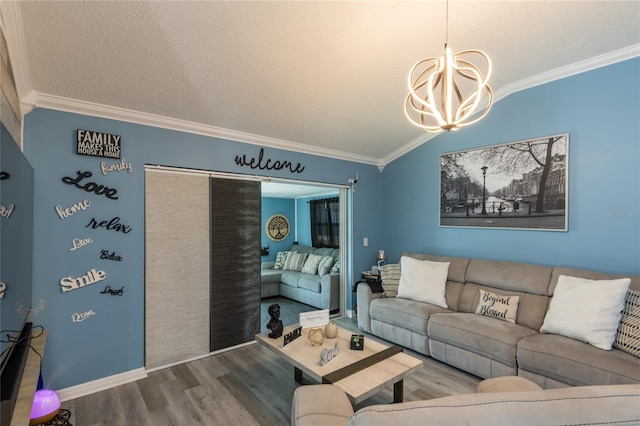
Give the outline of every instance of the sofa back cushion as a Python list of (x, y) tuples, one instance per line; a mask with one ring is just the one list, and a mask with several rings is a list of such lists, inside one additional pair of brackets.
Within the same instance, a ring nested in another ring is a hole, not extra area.
[(551, 276), (552, 268), (531, 264), (478, 259), (471, 259), (466, 274), (466, 282), (459, 299), (458, 311), (475, 313), (480, 301), (480, 289), (507, 296), (519, 296), (519, 303), (516, 318), (516, 323), (538, 331), (543, 323), (548, 303), (548, 289)]
[(449, 265), (447, 281), (445, 291), (445, 297), (448, 308), (455, 311), (459, 311), (458, 305), (463, 286), (467, 268), (469, 264), (469, 259), (460, 257), (439, 256), (435, 255), (414, 253), (405, 253), (404, 256), (412, 257), (421, 260), (428, 260), (436, 262), (447, 262), (451, 265)]
[(557, 284), (558, 278), (561, 275), (570, 276), (595, 280), (609, 280), (623, 278), (630, 278), (631, 282), (629, 286), (630, 290), (640, 291), (640, 275), (615, 275), (585, 270), (560, 267), (553, 268), (548, 293), (552, 295)]

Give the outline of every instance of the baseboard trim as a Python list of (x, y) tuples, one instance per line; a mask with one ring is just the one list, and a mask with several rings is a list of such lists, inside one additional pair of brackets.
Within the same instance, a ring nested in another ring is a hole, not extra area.
[(141, 379), (146, 378), (147, 374), (144, 368), (139, 368), (137, 369), (99, 379), (81, 384), (62, 389), (56, 391), (62, 402), (63, 401), (71, 400), (100, 391), (124, 384)]

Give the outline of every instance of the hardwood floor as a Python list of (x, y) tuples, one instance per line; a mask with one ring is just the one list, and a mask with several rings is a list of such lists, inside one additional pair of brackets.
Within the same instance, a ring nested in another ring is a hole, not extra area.
[[(62, 403), (62, 407), (71, 411), (70, 423), (75, 426), (202, 425), (289, 425), (292, 395), (298, 384), (293, 381), (293, 367), (257, 343), (195, 361), (149, 373), (147, 378)], [(404, 393), (405, 401), (437, 398), (443, 396), (472, 392), (480, 379), (424, 356), (408, 351), (424, 360), (424, 364), (419, 370), (404, 381)], [(392, 400), (392, 387), (364, 401), (355, 408), (376, 404), (389, 404)], [(356, 319), (342, 318), (336, 321), (340, 326), (357, 331)]]

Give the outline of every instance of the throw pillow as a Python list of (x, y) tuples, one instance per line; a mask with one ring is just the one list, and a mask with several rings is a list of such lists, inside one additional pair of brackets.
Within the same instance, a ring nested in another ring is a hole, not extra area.
[(340, 258), (335, 258), (335, 262), (332, 267), (330, 271), (330, 273), (340, 273)]
[(384, 293), (384, 297), (396, 297), (401, 274), (401, 269), (400, 264), (386, 264), (380, 268), (381, 279), (381, 283)]
[(273, 269), (284, 269), (284, 266), (287, 258), (290, 252), (291, 251), (281, 251), (276, 254), (275, 262), (274, 265)]
[(623, 308), (625, 295), (630, 284), (630, 279), (626, 278), (611, 280), (600, 280), (596, 281), (582, 278), (560, 275), (540, 332), (557, 334), (585, 342), (603, 350), (611, 350), (613, 344)]
[(287, 259), (283, 269), (290, 271), (295, 271), (300, 272), (303, 267), (308, 255), (307, 253), (300, 253), (295, 251), (291, 252)]
[(475, 313), (480, 315), (489, 316), (512, 323), (515, 323), (519, 300), (519, 296), (511, 296), (501, 295), (480, 289), (480, 300)]
[(409, 299), (433, 304), (445, 308), (449, 308), (446, 302), (445, 293), (446, 281), (448, 274), (449, 262), (435, 262), (427, 260), (419, 260), (414, 258), (403, 256), (400, 261), (401, 271), (397, 297)]
[(307, 274), (316, 275), (318, 271), (318, 267), (321, 260), (322, 260), (323, 256), (313, 254), (309, 254), (306, 260), (302, 269), (302, 272)]
[(614, 347), (640, 358), (640, 291), (628, 290), (625, 299), (625, 303), (621, 319), (613, 345)]
[(334, 258), (330, 256), (324, 256), (320, 262), (318, 266), (318, 275), (323, 276), (331, 272), (331, 267), (332, 267), (334, 263)]

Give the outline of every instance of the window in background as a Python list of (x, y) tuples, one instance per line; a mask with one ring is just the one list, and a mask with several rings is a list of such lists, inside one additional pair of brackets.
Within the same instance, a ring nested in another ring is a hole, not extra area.
[(310, 201), (310, 216), (312, 245), (315, 247), (324, 247), (339, 248), (340, 244), (339, 232), (340, 228), (339, 217), (339, 197)]

